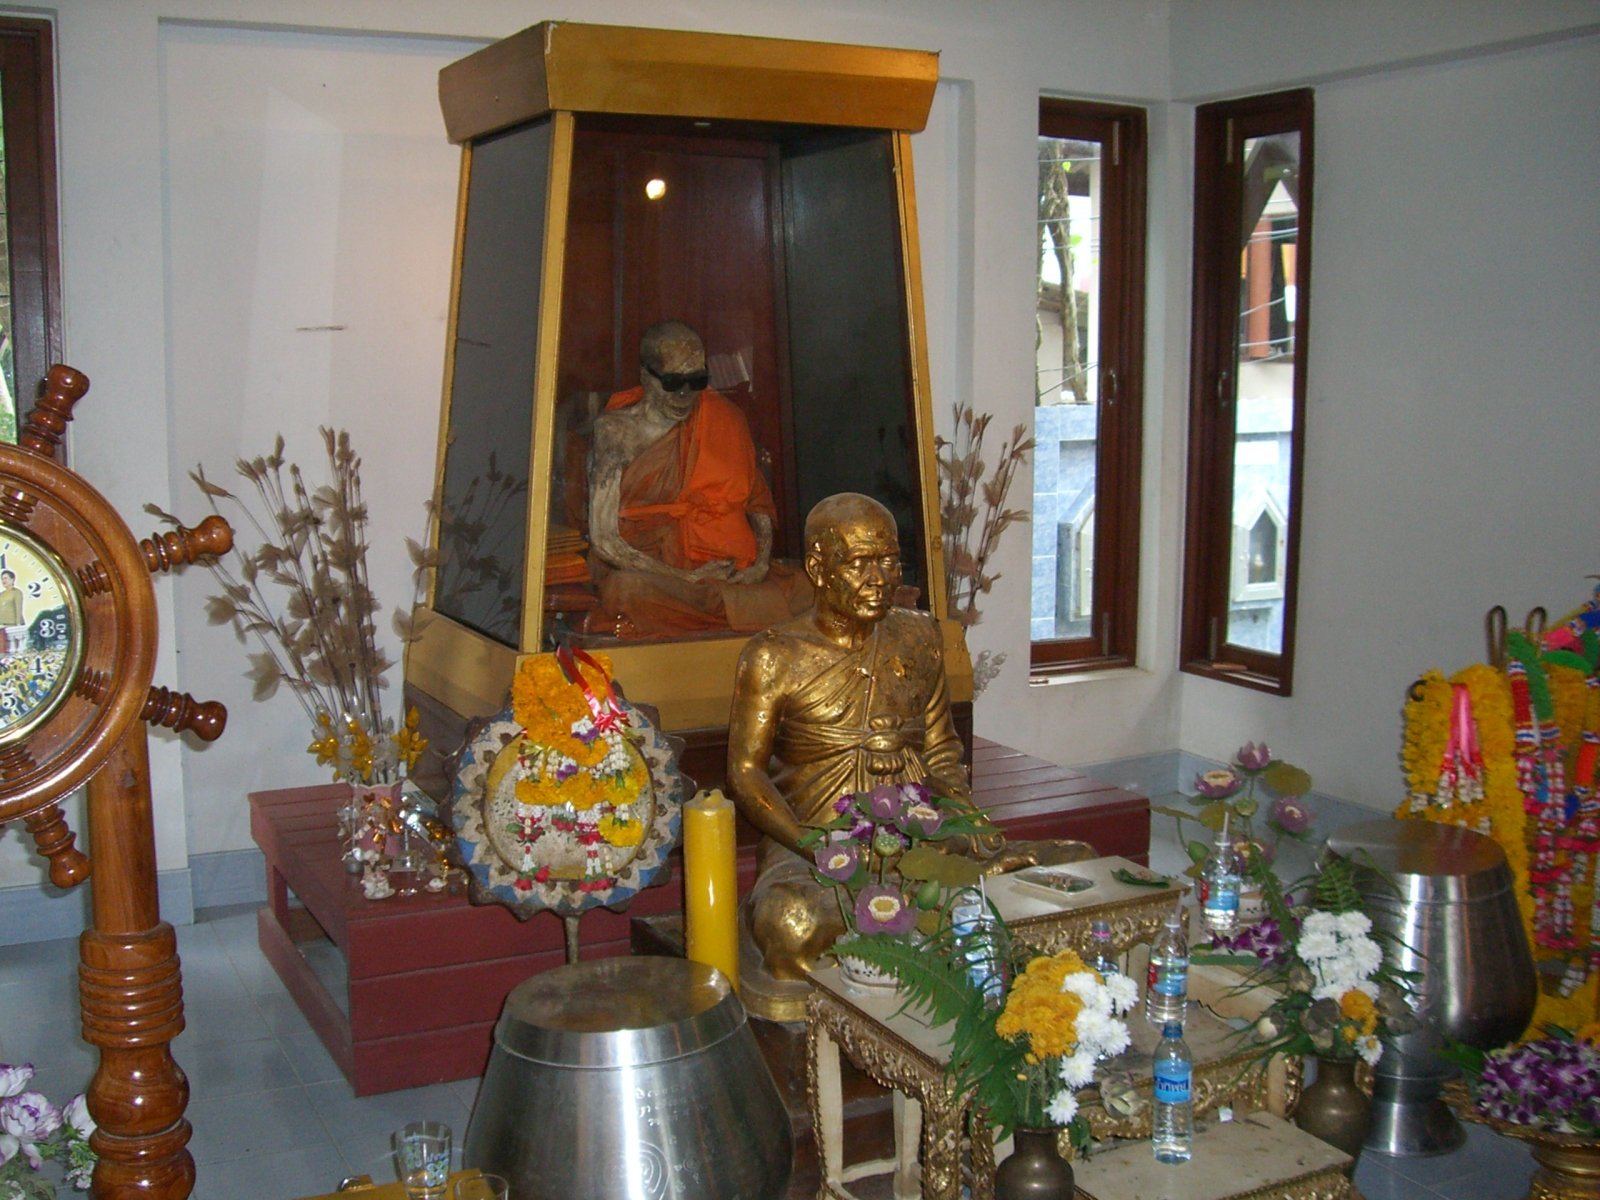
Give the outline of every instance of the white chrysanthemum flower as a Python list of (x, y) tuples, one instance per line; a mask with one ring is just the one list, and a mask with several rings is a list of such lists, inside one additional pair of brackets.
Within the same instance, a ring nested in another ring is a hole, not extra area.
[(1358, 937), (1366, 935), (1372, 929), (1372, 924), (1369, 918), (1362, 912), (1358, 910), (1351, 910), (1337, 915), (1337, 927), (1339, 932), (1347, 937)]
[(1129, 1010), (1138, 1002), (1138, 988), (1132, 977), (1119, 973), (1110, 977), (1105, 984), (1112, 1001), (1113, 1011), (1120, 1014)]
[(1062, 1082), (1069, 1088), (1077, 1088), (1086, 1086), (1093, 1080), (1095, 1059), (1094, 1055), (1081, 1050), (1061, 1060), (1059, 1074)]
[(1046, 1110), (1046, 1115), (1053, 1124), (1064, 1127), (1070, 1123), (1078, 1113), (1078, 1103), (1075, 1096), (1071, 1090), (1063, 1089), (1055, 1094)]
[(1109, 1015), (1086, 1008), (1079, 1012), (1075, 1020), (1077, 1043), (1079, 1050), (1098, 1055), (1112, 1027), (1119, 1023)]
[(1317, 929), (1308, 929), (1303, 926), (1296, 948), (1301, 958), (1309, 964), (1314, 964), (1337, 958), (1341, 951), (1341, 944), (1336, 934), (1329, 930)]
[(1322, 910), (1314, 910), (1306, 915), (1300, 926), (1302, 935), (1309, 933), (1333, 935), (1337, 933), (1338, 915)]
[(1375, 1066), (1383, 1052), (1383, 1047), (1377, 1038), (1371, 1035), (1367, 1035), (1356, 1039), (1355, 1048), (1363, 1060), (1370, 1066)]
[(1101, 1053), (1103, 1057), (1113, 1057), (1126, 1051), (1131, 1043), (1131, 1037), (1128, 1027), (1124, 1022), (1113, 1022), (1102, 1044)]
[(1346, 951), (1356, 971), (1362, 976), (1371, 976), (1381, 967), (1383, 956), (1381, 948), (1374, 940), (1364, 935), (1352, 938), (1346, 944)]
[(1111, 996), (1090, 972), (1075, 972), (1064, 977), (1061, 991), (1078, 996), (1083, 1003), (1083, 1011), (1079, 1018), (1081, 1023), (1082, 1016), (1093, 1013), (1108, 1017), (1111, 1010)]

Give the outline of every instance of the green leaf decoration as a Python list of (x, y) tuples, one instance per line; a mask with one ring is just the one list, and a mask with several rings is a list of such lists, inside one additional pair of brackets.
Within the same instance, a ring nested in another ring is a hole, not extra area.
[(932, 936), (938, 933), (942, 919), (941, 913), (936, 909), (928, 909), (919, 913), (916, 924), (917, 931), (925, 936)]
[(1194, 819), (1194, 813), (1173, 808), (1169, 806), (1151, 805), (1149, 809), (1153, 812), (1172, 817), (1180, 822)]
[(1113, 879), (1127, 885), (1139, 887), (1162, 888), (1166, 887), (1171, 881), (1168, 877), (1154, 874), (1140, 875), (1126, 868), (1117, 868), (1111, 873)]
[(1263, 774), (1263, 780), (1272, 791), (1281, 796), (1296, 797), (1301, 796), (1310, 790), (1312, 784), (1311, 777), (1302, 769), (1285, 762), (1278, 761), (1271, 764)]
[(981, 876), (981, 867), (976, 861), (960, 856), (947, 854), (927, 844), (918, 844), (903, 854), (898, 862), (898, 869), (903, 878), (917, 880), (932, 880), (946, 887), (959, 888), (975, 886)]
[(1232, 804), (1234, 816), (1248, 818), (1254, 816), (1258, 809), (1258, 800), (1252, 795), (1244, 795), (1234, 799)]
[(1198, 815), (1199, 822), (1207, 828), (1217, 832), (1221, 830), (1228, 807), (1225, 800), (1216, 800), (1208, 804)]
[(1195, 839), (1190, 839), (1186, 844), (1185, 848), (1192, 862), (1197, 865), (1202, 864), (1208, 856), (1210, 849), (1205, 843)]
[(1579, 636), (1579, 641), (1582, 648), (1582, 652), (1592, 671), (1600, 664), (1600, 636), (1595, 630), (1586, 628)]

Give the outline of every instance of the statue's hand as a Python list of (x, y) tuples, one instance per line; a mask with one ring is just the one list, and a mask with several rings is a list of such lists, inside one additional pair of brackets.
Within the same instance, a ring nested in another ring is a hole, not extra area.
[(982, 874), (990, 876), (1004, 874), (1027, 867), (1038, 865), (1038, 857), (1032, 848), (1025, 846), (1013, 847), (1005, 846), (982, 861)]

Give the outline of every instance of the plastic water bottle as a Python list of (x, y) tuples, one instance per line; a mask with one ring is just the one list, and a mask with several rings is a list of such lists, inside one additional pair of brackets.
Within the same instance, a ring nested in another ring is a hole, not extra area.
[(1155, 1054), (1153, 1066), (1154, 1100), (1152, 1139), (1155, 1158), (1162, 1163), (1183, 1163), (1189, 1161), (1192, 1153), (1193, 1117), (1191, 1095), (1192, 1057), (1183, 1039), (1183, 1025), (1174, 1021), (1164, 1025), (1162, 1040)]
[(1114, 950), (1109, 922), (1102, 920), (1096, 920), (1091, 923), (1089, 955), (1088, 965), (1107, 979), (1122, 972)]
[(1222, 826), (1217, 842), (1205, 864), (1202, 873), (1202, 922), (1212, 936), (1229, 936), (1238, 928), (1241, 884), (1240, 862), (1229, 832), (1229, 814), (1225, 812)]
[(1159, 1026), (1175, 1021), (1181, 1026), (1186, 1017), (1189, 952), (1184, 926), (1185, 918), (1180, 900), (1174, 911), (1168, 915), (1150, 950), (1145, 1001), (1146, 1018)]
[(963, 947), (962, 955), (969, 964), (967, 972), (970, 979), (985, 995), (987, 1001), (996, 1008), (1003, 998), (1005, 982), (992, 953), (995, 917), (986, 900), (986, 891), (968, 889), (951, 907), (951, 929)]

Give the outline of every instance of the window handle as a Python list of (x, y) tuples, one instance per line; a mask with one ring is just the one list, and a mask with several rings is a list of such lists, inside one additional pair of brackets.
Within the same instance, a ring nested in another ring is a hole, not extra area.
[(1104, 396), (1107, 406), (1114, 406), (1117, 401), (1119, 392), (1117, 372), (1114, 367), (1105, 367), (1102, 372), (1104, 381)]
[(1230, 384), (1231, 372), (1225, 368), (1218, 373), (1215, 390), (1218, 407), (1222, 410), (1227, 409), (1231, 403), (1231, 389)]

